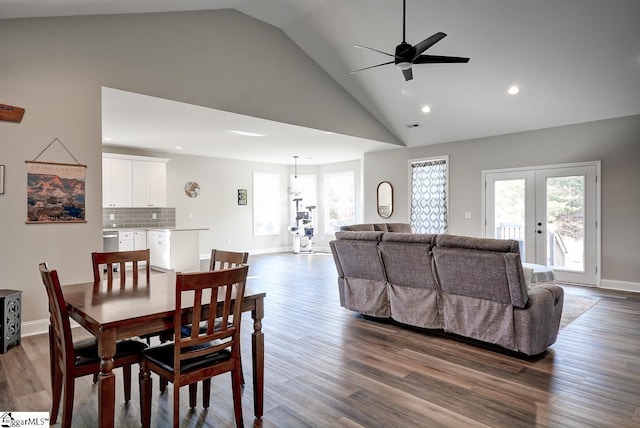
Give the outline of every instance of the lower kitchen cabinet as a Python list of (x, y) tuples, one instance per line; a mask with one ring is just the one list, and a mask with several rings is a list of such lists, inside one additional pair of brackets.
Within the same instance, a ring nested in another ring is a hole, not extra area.
[(122, 230), (118, 232), (118, 251), (128, 251), (147, 249), (147, 237), (146, 230), (142, 229), (138, 229), (136, 230)]
[(133, 230), (134, 249), (137, 250), (146, 249), (148, 248), (147, 243), (147, 231), (143, 229), (139, 229), (141, 230)]
[(186, 230), (176, 229), (167, 230), (163, 229), (147, 230), (147, 244), (150, 250), (151, 267), (161, 271), (174, 270), (180, 272), (191, 272), (200, 270), (199, 251), (199, 230), (195, 229), (190, 229)]
[(118, 251), (130, 251), (134, 250), (134, 246), (133, 231), (118, 231), (119, 239)]

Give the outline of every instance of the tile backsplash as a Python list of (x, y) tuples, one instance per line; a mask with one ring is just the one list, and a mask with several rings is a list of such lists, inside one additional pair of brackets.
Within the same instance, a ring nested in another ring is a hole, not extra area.
[[(171, 228), (175, 227), (176, 217), (175, 212), (176, 208), (157, 208), (103, 208), (103, 225), (105, 229), (120, 228), (141, 228), (152, 227)], [(113, 219), (110, 218), (113, 214)]]

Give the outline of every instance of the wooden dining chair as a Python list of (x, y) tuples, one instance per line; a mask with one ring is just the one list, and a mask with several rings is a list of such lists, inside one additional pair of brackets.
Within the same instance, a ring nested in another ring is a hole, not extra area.
[[(247, 252), (238, 252), (214, 249), (212, 249), (211, 254), (209, 269), (211, 271), (236, 267), (247, 264), (249, 253)], [(211, 379), (206, 379), (202, 381), (203, 387), (203, 405), (206, 409), (209, 405)], [(183, 337), (190, 336), (191, 324), (183, 325), (181, 332)], [(207, 323), (203, 322), (200, 326), (200, 330), (203, 331), (207, 329)], [(244, 384), (244, 373), (241, 369), (242, 377), (241, 377), (243, 386)]]
[[(245, 265), (233, 268), (206, 272), (177, 273), (176, 277), (174, 322), (175, 328), (175, 342), (150, 347), (142, 353), (140, 377), (141, 422), (143, 427), (149, 427), (151, 422), (151, 398), (152, 380), (149, 372), (153, 372), (173, 383), (173, 426), (178, 428), (180, 404), (179, 391), (182, 386), (189, 385), (189, 406), (194, 409), (196, 401), (197, 382), (227, 372), (231, 372), (236, 427), (243, 427), (241, 400), (241, 368), (239, 358), (240, 329), (242, 306), (248, 267)], [(191, 329), (191, 334), (187, 337), (181, 337), (182, 307), (192, 307), (192, 312), (188, 319), (192, 325), (199, 325), (203, 321), (207, 321), (207, 329), (203, 332), (198, 329)], [(214, 322), (216, 318), (220, 318), (221, 322)], [(221, 302), (221, 308), (217, 303), (219, 298)]]
[[(109, 288), (113, 286), (115, 270), (119, 272), (119, 284), (124, 287), (129, 277), (133, 286), (137, 285), (140, 277), (144, 274), (148, 285), (150, 277), (150, 249), (138, 250), (110, 252), (93, 252), (92, 255), (93, 274), (94, 282), (99, 283), (105, 274), (107, 282)], [(172, 332), (147, 333), (138, 337), (146, 341), (150, 346), (152, 338), (158, 337), (161, 344), (172, 339)], [(167, 385), (167, 381), (161, 380), (159, 387), (163, 393)], [(131, 268), (131, 276), (126, 272)], [(93, 381), (97, 382), (97, 376), (94, 376)]]
[(211, 255), (209, 271), (229, 268), (239, 266), (248, 263), (249, 252), (237, 252), (213, 249), (212, 248)]
[[(235, 267), (248, 264), (249, 252), (238, 252), (214, 249), (212, 248), (209, 269), (210, 271)], [(203, 406), (208, 408), (209, 402), (211, 379), (203, 380)], [(245, 382), (243, 369), (241, 370), (242, 377), (241, 377), (243, 386)], [(241, 359), (241, 351), (239, 351), (240, 364), (242, 368)]]
[[(103, 277), (103, 273), (106, 273), (108, 287), (112, 287), (114, 280), (114, 270), (119, 269), (119, 281), (121, 285), (125, 285), (129, 276), (127, 272), (128, 267), (131, 267), (132, 273), (130, 277), (132, 284), (136, 286), (141, 275), (145, 275), (147, 284), (149, 283), (150, 275), (150, 249), (112, 252), (95, 252), (91, 253), (92, 259), (94, 282), (99, 283)], [(152, 337), (159, 336), (162, 343), (166, 341), (166, 332), (145, 334), (140, 337), (146, 340), (150, 346)]]
[[(213, 249), (212, 248), (209, 269), (211, 271), (232, 268), (247, 264), (249, 253), (247, 252), (237, 252)], [(181, 333), (184, 338), (190, 335), (191, 328), (191, 324), (187, 324), (182, 327)], [(202, 322), (200, 328), (203, 332), (207, 327), (207, 322)]]
[[(56, 270), (49, 270), (46, 263), (41, 263), (39, 267), (42, 279), (48, 296), (50, 317), (51, 321), (50, 336), (52, 404), (50, 423), (56, 423), (62, 395), (63, 399), (62, 427), (66, 428), (71, 426), (75, 385), (75, 379), (87, 375), (99, 373), (101, 360), (98, 354), (97, 341), (93, 338), (74, 343), (72, 335), (67, 307)], [(122, 367), (123, 371), (125, 402), (129, 401), (131, 397), (131, 364), (139, 363), (141, 351), (148, 347), (144, 342), (133, 340), (117, 341), (114, 359), (114, 368)]]
[[(143, 270), (148, 283), (150, 276), (150, 249), (143, 250), (108, 252), (92, 252), (93, 276), (95, 282), (100, 282), (103, 278), (103, 273), (106, 273), (106, 278), (109, 284), (113, 283), (114, 275), (114, 271), (118, 269), (121, 283), (126, 282), (126, 276), (127, 267), (131, 266), (132, 270), (132, 274), (131, 278), (134, 284), (137, 284), (141, 271)], [(144, 267), (141, 263), (145, 263)]]

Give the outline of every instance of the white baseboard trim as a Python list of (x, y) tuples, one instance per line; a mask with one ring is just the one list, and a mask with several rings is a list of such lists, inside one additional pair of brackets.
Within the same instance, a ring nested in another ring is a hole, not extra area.
[[(255, 254), (267, 254), (274, 253), (291, 252), (292, 248), (288, 246), (286, 247), (281, 247), (269, 248), (253, 250), (248, 251), (250, 255)], [(212, 253), (203, 253), (199, 255), (200, 260), (208, 260)]]
[(41, 334), (48, 333), (49, 319), (43, 319), (39, 320), (23, 322), (21, 325), (21, 336), (23, 337)]
[[(48, 334), (49, 322), (49, 318), (44, 319), (24, 322), (21, 325), (21, 337), (26, 337), (41, 334)], [(70, 321), (70, 325), (72, 329), (80, 327), (80, 325), (72, 319)]]
[(640, 293), (640, 283), (636, 282), (620, 281), (616, 280), (612, 280), (602, 279), (600, 284), (600, 288), (620, 291), (624, 291)]

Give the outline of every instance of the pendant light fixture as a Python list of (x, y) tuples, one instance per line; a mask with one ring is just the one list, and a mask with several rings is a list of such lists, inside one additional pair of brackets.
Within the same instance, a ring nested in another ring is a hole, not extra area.
[(297, 172), (297, 163), (298, 157), (299, 156), (295, 155), (293, 156), (294, 160), (294, 175), (293, 184), (289, 191), (290, 196), (298, 197), (299, 195), (297, 187), (297, 181), (298, 177)]

